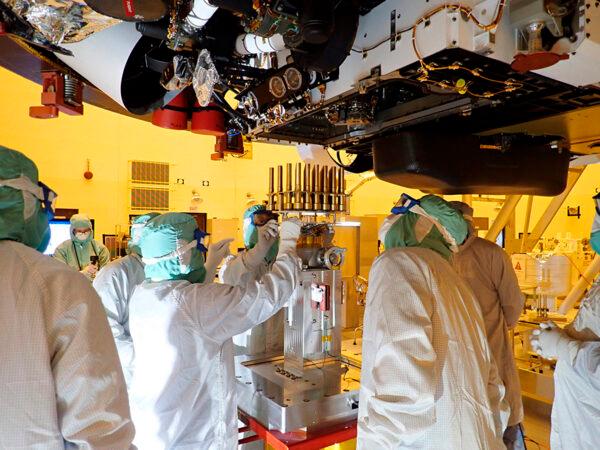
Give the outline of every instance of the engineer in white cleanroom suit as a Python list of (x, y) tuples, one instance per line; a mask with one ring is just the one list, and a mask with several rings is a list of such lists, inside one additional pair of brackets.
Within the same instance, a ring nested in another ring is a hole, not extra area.
[(101, 270), (93, 281), (93, 286), (101, 298), (117, 348), (124, 375), (127, 385), (129, 385), (132, 377), (134, 358), (134, 350), (129, 328), (129, 302), (136, 287), (145, 280), (144, 265), (141, 258), (141, 251), (139, 247), (139, 239), (144, 225), (151, 219), (159, 215), (158, 213), (148, 213), (135, 218), (132, 223), (128, 248), (129, 254), (110, 263)]
[[(269, 271), (276, 258), (278, 250), (278, 243), (275, 238), (278, 234), (278, 227), (276, 222), (272, 221), (260, 226), (255, 224), (254, 215), (267, 211), (264, 205), (254, 205), (247, 209), (244, 214), (243, 229), (244, 243), (246, 251), (230, 257), (224, 263), (219, 274), (221, 282), (234, 286), (240, 286), (251, 280), (257, 281)], [(239, 335), (234, 336), (233, 340), (236, 354), (256, 355), (264, 352), (273, 352), (283, 349), (284, 312), (282, 309), (266, 321)]]
[(129, 449), (134, 436), (134, 428), (130, 418), (127, 394), (114, 343), (99, 299), (89, 282), (64, 264), (40, 253), (49, 243), (48, 216), (52, 214), (51, 202), (56, 195), (39, 181), (36, 165), (21, 153), (0, 146), (0, 315), (0, 449), (62, 450), (67, 449)]
[[(581, 302), (579, 311), (573, 322), (569, 324), (562, 330), (552, 322), (541, 325), (541, 330), (535, 330), (531, 339), (533, 349), (544, 357), (557, 359), (554, 375), (554, 388), (555, 392), (551, 418), (551, 450), (600, 450), (600, 275)], [(600, 253), (600, 197), (596, 196), (596, 214), (590, 242), (596, 253)]]
[(467, 225), (460, 213), (440, 197), (429, 195), (417, 200), (404, 195), (380, 228), (380, 238), (386, 249), (375, 261), (371, 268), (365, 313), (362, 354), (361, 388), (359, 402), (357, 448), (361, 450), (377, 450), (422, 449), (475, 450), (505, 449), (502, 438), (509, 414), (508, 405), (504, 399), (504, 389), (490, 350), (480, 309), (470, 289), (455, 272), (449, 261), (467, 235)]
[[(166, 213), (149, 221), (143, 231), (140, 243), (147, 280), (136, 289), (130, 304), (130, 329), (136, 351), (135, 368), (130, 391), (133, 418), (138, 431), (135, 442), (141, 450), (173, 449), (232, 450), (237, 448), (238, 435), (235, 379), (232, 337), (266, 320), (281, 308), (290, 297), (299, 280), (300, 263), (295, 253), (296, 242), (300, 234), (300, 224), (288, 221), (282, 223), (279, 255), (270, 272), (257, 281), (252, 281), (237, 287), (215, 283), (202, 284), (206, 275), (201, 242), (204, 235), (191, 215), (180, 213)], [(227, 255), (229, 240), (216, 246), (216, 259), (222, 260)], [(215, 258), (210, 248), (207, 262)]]
[(521, 291), (509, 257), (502, 248), (494, 243), (477, 236), (473, 223), (473, 210), (468, 204), (461, 202), (450, 202), (452, 206), (462, 213), (469, 226), (469, 237), (459, 248), (459, 252), (453, 255), (453, 264), (455, 269), (469, 285), (475, 295), (482, 312), (489, 344), (501, 378), (506, 388), (506, 398), (510, 406), (511, 412), (507, 429), (504, 434), (504, 442), (509, 450), (526, 448), (521, 426), (524, 417), (520, 383), (508, 330), (516, 326), (524, 304), (524, 297)]

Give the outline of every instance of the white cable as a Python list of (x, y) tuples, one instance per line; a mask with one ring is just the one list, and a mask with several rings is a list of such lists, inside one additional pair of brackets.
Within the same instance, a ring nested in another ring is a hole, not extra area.
[(212, 5), (206, 0), (194, 0), (194, 3), (192, 9), (186, 18), (186, 22), (192, 27), (197, 29), (201, 29), (210, 19), (218, 8)]
[(286, 48), (282, 34), (275, 34), (268, 38), (266, 38), (252, 34), (241, 34), (236, 40), (236, 52), (241, 55), (245, 55), (267, 53), (278, 52)]

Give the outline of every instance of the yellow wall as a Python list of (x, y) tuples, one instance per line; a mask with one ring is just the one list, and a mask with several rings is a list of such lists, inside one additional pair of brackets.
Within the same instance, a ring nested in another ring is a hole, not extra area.
[[(113, 233), (116, 225), (126, 226), (128, 216), (128, 161), (137, 160), (168, 162), (172, 164), (172, 180), (183, 177), (185, 185), (172, 185), (172, 210), (189, 211), (192, 190), (198, 190), (203, 201), (198, 207), (210, 217), (229, 218), (240, 217), (246, 205), (246, 194), (250, 193), (259, 200), (264, 199), (268, 184), (268, 167), (276, 161), (280, 163), (299, 161), (295, 147), (260, 144), (254, 146), (252, 160), (229, 157), (224, 163), (209, 160), (214, 146), (214, 138), (195, 135), (189, 132), (164, 130), (149, 123), (115, 114), (86, 104), (84, 117), (73, 117), (61, 114), (58, 119), (40, 120), (28, 118), (28, 106), (39, 104), (41, 87), (0, 68), (0, 92), (4, 105), (0, 110), (0, 144), (23, 152), (38, 164), (41, 179), (59, 193), (57, 206), (63, 208), (77, 208), (96, 219), (98, 238), (103, 233)], [(87, 182), (83, 177), (89, 158), (94, 178)], [(201, 180), (208, 180), (211, 187), (202, 187)]]
[[(0, 93), (3, 103), (0, 113), (0, 144), (22, 151), (33, 159), (38, 165), (42, 179), (59, 193), (58, 207), (78, 208), (96, 219), (98, 234), (114, 232), (116, 226), (126, 226), (129, 212), (127, 208), (127, 182), (128, 160), (162, 161), (172, 163), (172, 179), (185, 178), (185, 185), (172, 185), (172, 200), (173, 210), (189, 211), (192, 190), (197, 190), (204, 201), (199, 207), (201, 211), (207, 212), (209, 217), (228, 218), (240, 217), (246, 203), (246, 194), (250, 193), (258, 200), (264, 199), (268, 181), (267, 167), (277, 164), (300, 161), (294, 147), (262, 144), (254, 144), (253, 160), (230, 158), (224, 162), (210, 161), (214, 138), (195, 135), (189, 132), (164, 130), (149, 123), (118, 115), (87, 105), (84, 117), (72, 117), (64, 115), (52, 120), (36, 120), (28, 117), (28, 106), (39, 104), (40, 87), (4, 69), (0, 69)], [(566, 217), (566, 204), (548, 229), (548, 236), (569, 231), (575, 238), (588, 236), (593, 216), (593, 204), (590, 197), (600, 185), (600, 164), (588, 168), (565, 203), (570, 206), (581, 205), (583, 214), (581, 219)], [(386, 214), (403, 191), (418, 196), (419, 192), (375, 180), (368, 183), (357, 191), (351, 201), (352, 215)], [(492, 204), (475, 203), (475, 215), (495, 217), (496, 212)], [(534, 204), (532, 222), (541, 214), (549, 199), (537, 197)], [(525, 205), (524, 198), (517, 211), (517, 226), (522, 227)], [(90, 182), (83, 179), (87, 158), (95, 177)], [(349, 176), (348, 189), (358, 182), (358, 176)], [(201, 187), (201, 180), (208, 180), (211, 187)]]

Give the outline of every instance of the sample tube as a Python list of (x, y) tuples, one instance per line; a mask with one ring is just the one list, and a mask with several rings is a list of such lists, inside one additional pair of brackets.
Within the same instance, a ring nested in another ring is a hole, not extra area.
[(317, 203), (318, 203), (317, 196), (317, 187), (316, 182), (318, 170), (317, 166), (312, 166), (311, 174), (311, 178), (310, 180), (311, 182), (310, 187), (312, 203), (312, 209), (314, 210), (318, 210)]
[(329, 170), (330, 186), (331, 184), (330, 195), (330, 202), (332, 211), (337, 211), (338, 186), (338, 175), (337, 177), (338, 172), (336, 167), (331, 167)]
[(275, 208), (275, 203), (274, 182), (274, 167), (270, 167), (269, 170), (269, 181), (268, 202), (268, 207), (272, 212)]
[(286, 166), (286, 179), (285, 210), (293, 210), (293, 206), (292, 175), (292, 163), (288, 163)]
[(283, 166), (279, 165), (277, 168), (277, 210), (282, 211), (284, 210), (284, 206), (283, 183)]
[(321, 169), (319, 165), (316, 165), (314, 174), (315, 178), (315, 210), (322, 210), (322, 186)]
[(294, 210), (303, 210), (302, 189), (302, 163), (296, 163), (295, 178), (294, 201)]
[(323, 211), (330, 211), (329, 190), (329, 176), (328, 167), (324, 166), (321, 170), (322, 185), (323, 187), (322, 191), (323, 193)]
[(311, 164), (307, 163), (304, 168), (304, 184), (303, 191), (304, 189), (305, 202), (304, 209), (309, 210), (309, 211), (313, 209), (313, 205), (311, 187), (311, 171), (312, 169)]

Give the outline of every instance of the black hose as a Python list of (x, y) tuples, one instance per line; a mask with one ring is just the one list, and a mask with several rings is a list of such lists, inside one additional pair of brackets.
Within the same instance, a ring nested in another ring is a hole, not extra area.
[(142, 34), (142, 35), (157, 39), (162, 41), (167, 39), (167, 28), (165, 25), (161, 24), (146, 22), (137, 22), (136, 25), (136, 30)]

